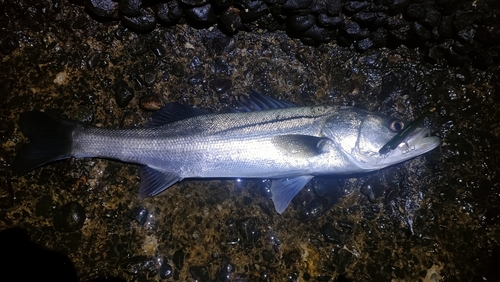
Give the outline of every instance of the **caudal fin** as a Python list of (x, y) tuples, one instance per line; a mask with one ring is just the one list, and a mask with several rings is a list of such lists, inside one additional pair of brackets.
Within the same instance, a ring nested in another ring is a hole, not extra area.
[(30, 142), (22, 147), (18, 152), (12, 164), (12, 172), (16, 175), (21, 175), (26, 173), (33, 169), (48, 163), (59, 160), (71, 157), (72, 133), (77, 125), (77, 122), (63, 121), (57, 120), (42, 112), (25, 112), (20, 115), (19, 126), (22, 133), (28, 138)]

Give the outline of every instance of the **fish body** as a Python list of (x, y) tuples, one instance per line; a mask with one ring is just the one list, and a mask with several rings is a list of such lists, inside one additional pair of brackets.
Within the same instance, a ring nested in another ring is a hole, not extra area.
[(398, 132), (390, 125), (396, 121), (388, 117), (351, 107), (327, 106), (296, 107), (287, 102), (279, 101), (257, 93), (252, 93), (247, 103), (241, 103), (239, 112), (214, 114), (177, 104), (168, 104), (152, 117), (151, 125), (143, 128), (125, 129), (105, 129), (67, 121), (56, 121), (39, 112), (28, 112), (21, 115), (20, 124), (21, 130), (32, 141), (19, 152), (14, 162), (14, 171), (20, 174), (47, 163), (72, 156), (78, 158), (108, 158), (141, 165), (141, 197), (156, 195), (175, 183), (186, 178), (255, 178), (274, 179), (271, 188), (276, 209), (281, 214), (294, 196), (316, 175), (349, 175), (377, 170), (413, 158), (438, 146), (440, 141), (435, 137), (426, 137), (427, 129), (419, 128), (397, 149), (382, 156), (378, 151)]

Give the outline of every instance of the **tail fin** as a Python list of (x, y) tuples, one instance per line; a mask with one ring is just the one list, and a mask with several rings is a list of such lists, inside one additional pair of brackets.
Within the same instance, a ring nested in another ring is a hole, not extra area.
[(78, 123), (67, 121), (60, 121), (52, 118), (47, 114), (40, 112), (25, 112), (20, 115), (19, 124), (21, 132), (31, 141), (24, 145), (18, 152), (12, 164), (12, 172), (16, 175), (21, 175), (26, 173), (33, 169), (48, 163), (59, 160), (71, 157), (72, 134)]

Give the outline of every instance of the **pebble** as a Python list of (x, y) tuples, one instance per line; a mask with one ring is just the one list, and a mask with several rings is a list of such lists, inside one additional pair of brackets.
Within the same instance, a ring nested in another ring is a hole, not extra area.
[(114, 86), (115, 90), (115, 96), (116, 102), (118, 106), (123, 108), (127, 106), (128, 104), (133, 98), (135, 94), (133, 89), (130, 87), (128, 83), (122, 80), (117, 82), (116, 82)]
[(258, 227), (259, 223), (257, 219), (252, 217), (238, 221), (237, 228), (246, 243), (253, 244), (257, 242), (260, 238), (261, 237), (261, 233)]
[(137, 206), (132, 209), (129, 214), (129, 217), (135, 220), (140, 224), (138, 225), (144, 226), (148, 220), (149, 212), (145, 207), (141, 206)]
[(135, 256), (130, 258), (127, 262), (123, 268), (123, 270), (127, 273), (135, 275), (140, 274), (144, 275), (148, 274), (148, 276), (151, 275), (156, 275), (158, 271), (157, 268), (155, 258), (143, 255), (138, 255), (140, 256)]
[(81, 229), (85, 221), (86, 217), (85, 211), (83, 207), (77, 202), (69, 202), (56, 210), (53, 219), (53, 225), (56, 230), (62, 232), (72, 232)]
[(173, 275), (173, 269), (171, 265), (167, 262), (166, 258), (163, 258), (163, 261), (160, 267), (159, 272), (161, 278), (164, 279), (168, 279), (172, 277)]
[(209, 279), (209, 274), (207, 268), (204, 266), (192, 266), (189, 268), (189, 272), (191, 275), (191, 277), (197, 281), (204, 282), (208, 282), (210, 278)]
[(135, 17), (140, 16), (140, 8), (142, 4), (142, 0), (121, 0), (117, 3), (119, 3), (119, 10), (125, 15), (131, 17)]
[(232, 82), (230, 79), (226, 78), (215, 78), (209, 82), (209, 87), (213, 90), (218, 94), (222, 94), (227, 92), (232, 86)]
[(178, 249), (180, 250), (175, 251), (173, 255), (173, 262), (177, 269), (180, 270), (183, 268), (184, 264), (184, 262), (185, 254), (183, 249)]
[(156, 26), (156, 19), (154, 13), (148, 8), (146, 9), (141, 9), (138, 15), (133, 17), (125, 15), (122, 16), (121, 21), (123, 25), (135, 31), (140, 32), (145, 32), (153, 30)]
[(100, 17), (105, 18), (114, 18), (114, 17), (117, 13), (118, 7), (118, 3), (115, 2), (111, 0), (85, 0), (85, 7), (92, 13)]
[(382, 183), (378, 177), (371, 177), (361, 185), (360, 192), (365, 196), (366, 196), (371, 203), (375, 203), (377, 198), (382, 197), (383, 193)]
[(321, 231), (326, 242), (338, 244), (343, 244), (345, 240), (345, 236), (341, 231), (336, 228), (330, 223), (326, 223), (326, 224), (322, 226)]
[(216, 18), (214, 9), (213, 9), (212, 5), (208, 4), (185, 9), (184, 11), (187, 17), (193, 21), (194, 21), (193, 25), (200, 28), (203, 27), (208, 27), (215, 23)]

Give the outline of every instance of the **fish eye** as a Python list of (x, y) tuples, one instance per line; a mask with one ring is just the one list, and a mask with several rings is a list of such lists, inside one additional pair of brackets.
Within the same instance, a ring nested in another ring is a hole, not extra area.
[(393, 131), (397, 133), (398, 132), (399, 132), (403, 129), (405, 125), (403, 121), (399, 120), (391, 120), (389, 124), (389, 128)]

